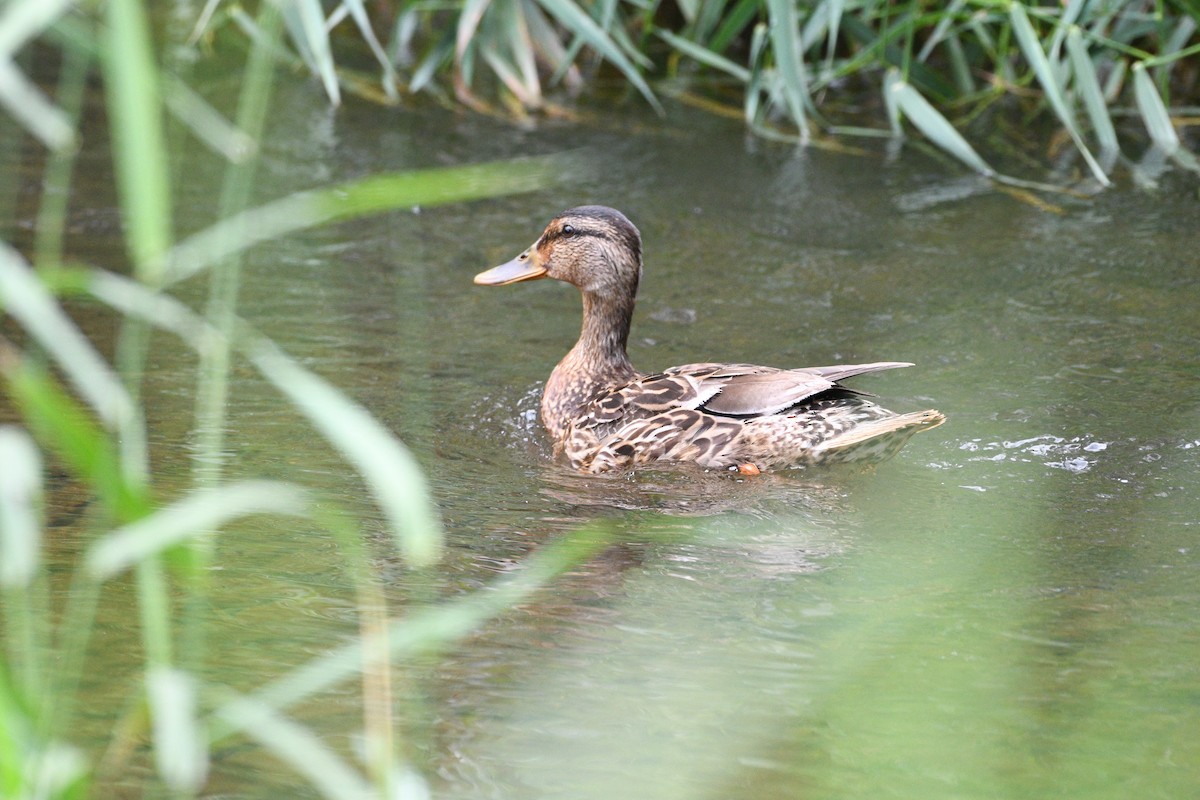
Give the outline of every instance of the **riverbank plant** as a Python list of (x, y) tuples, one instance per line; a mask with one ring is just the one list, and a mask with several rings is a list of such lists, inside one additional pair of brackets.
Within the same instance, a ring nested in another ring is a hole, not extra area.
[[(560, 101), (612, 76), (626, 84), (639, 100), (661, 111), (661, 97), (669, 95), (715, 111), (739, 116), (759, 135), (805, 143), (828, 136), (901, 136), (906, 121), (928, 140), (984, 176), (998, 175), (969, 142), (982, 134), (972, 123), (998, 111), (1020, 120), (1008, 129), (1013, 146), (1025, 145), (1017, 132), (1044, 118), (1042, 154), (1058, 153), (1063, 138), (1080, 161), (1080, 173), (1106, 187), (1121, 164), (1149, 182), (1159, 153), (1194, 171), (1197, 163), (1182, 144), (1177, 128), (1192, 124), (1200, 97), (1200, 8), (1185, 2), (1071, 0), (1046, 4), (965, 0), (941, 3), (852, 0), (459, 0), (449, 3), (375, 3), (368, 8), (359, 0), (321, 6), (314, 0), (282, 3), (290, 35), (290, 56), (318, 76), (331, 102), (340, 103), (343, 88), (390, 103), (423, 93), (517, 116), (557, 108)], [(252, 38), (259, 35), (240, 3), (209, 0), (195, 24), (194, 39), (212, 42), (231, 27)], [(378, 81), (351, 66), (364, 62), (355, 52), (369, 53), (382, 77)], [(1141, 169), (1121, 154), (1141, 154), (1148, 141), (1156, 152)]]

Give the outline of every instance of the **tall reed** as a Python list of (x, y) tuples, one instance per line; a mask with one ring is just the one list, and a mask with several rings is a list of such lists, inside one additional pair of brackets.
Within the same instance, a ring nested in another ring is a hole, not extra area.
[[(557, 0), (465, 0), (448, 4), (374, 4), (372, 21), (360, 0), (345, 0), (324, 10), (316, 0), (283, 3), (296, 62), (307, 64), (335, 104), (346, 89), (388, 103), (422, 91), (444, 99), (450, 86), (457, 101), (496, 114), (495, 100), (509, 113), (525, 115), (582, 90), (604, 61), (649, 105), (661, 111), (659, 92), (708, 108), (731, 111), (716, 99), (738, 90), (745, 124), (761, 135), (806, 143), (819, 133), (832, 136), (901, 135), (901, 117), (939, 147), (985, 177), (1004, 179), (968, 144), (970, 121), (1002, 104), (1019, 107), (1021, 116), (1051, 118), (1070, 139), (1086, 174), (1099, 188), (1109, 186), (1119, 165), (1142, 181), (1154, 181), (1156, 155), (1140, 165), (1121, 155), (1140, 151), (1146, 139), (1185, 169), (1198, 170), (1196, 160), (1173, 132), (1179, 117), (1200, 98), (1198, 10), (1194, 4), (1146, 2), (993, 3), (986, 0), (895, 3), (884, 0), (682, 0), (678, 3)], [(196, 36), (217, 36), (230, 24), (259, 39), (263, 35), (237, 3), (210, 0), (196, 25)], [(840, 112), (847, 94), (861, 95), (865, 87), (880, 87), (893, 123), (890, 129)], [(347, 39), (366, 44), (382, 71), (382, 92), (336, 60)], [(1123, 130), (1123, 147), (1112, 118), (1133, 111), (1144, 128)], [(333, 32), (350, 19), (355, 33), (335, 42)], [(391, 32), (382, 48), (375, 39), (375, 29)]]
[[(457, 640), (604, 544), (603, 530), (584, 530), (540, 551), (516, 574), (481, 594), (439, 604), (417, 603), (402, 617), (389, 614), (354, 516), (295, 480), (267, 481), (227, 476), (221, 459), (231, 357), (238, 352), (356, 469), (387, 520), (396, 550), (413, 571), (436, 567), (442, 548), (441, 524), (422, 471), (404, 445), (363, 408), (237, 316), (239, 258), (253, 244), (310, 226), (375, 213), (531, 190), (549, 183), (569, 167), (569, 159), (555, 157), (377, 176), (331, 188), (315, 188), (250, 209), (259, 138), (269, 106), (279, 14), (267, 3), (255, 23), (260, 37), (247, 59), (237, 120), (229, 124), (171, 74), (162, 72), (142, 0), (111, 0), (96, 17), (82, 4), (22, 0), (5, 5), (0, 22), (0, 102), (23, 104), (19, 122), (50, 151), (32, 258), (0, 241), (0, 383), (17, 422), (0, 427), (0, 796), (76, 798), (104, 788), (96, 783), (98, 743), (74, 741), (98, 603), (113, 582), (132, 572), (144, 662), (131, 720), (147, 718), (157, 778), (173, 796), (195, 796), (207, 780), (213, 743), (235, 735), (260, 743), (329, 797), (397, 796), (397, 781), (422, 783), (420, 772), (405, 760), (391, 709), (389, 672), (404, 658)], [(214, 655), (204, 635), (221, 530), (250, 514), (302, 520), (336, 540), (359, 599), (360, 636), (330, 654), (278, 675), (255, 693), (238, 693), (212, 679)], [(63, 262), (63, 240), (76, 135), (91, 63), (99, 65), (113, 143), (113, 161), (130, 267), (128, 276)], [(195, 488), (177, 497), (158, 485), (149, 467), (147, 419), (155, 401), (141, 386), (156, 329), (176, 334), (197, 351)], [(178, 242), (170, 212), (174, 197), (164, 117), (170, 111), (195, 135), (232, 143), (217, 222)], [(288, 707), (354, 678), (362, 682), (366, 768), (352, 764), (287, 715)], [(75, 564), (48, 563), (45, 527), (45, 463), (52, 458), (93, 501), (83, 554)], [(59, 298), (91, 296), (113, 310), (119, 323), (115, 361), (108, 362)], [(61, 49), (63, 61), (56, 98), (44, 98), (11, 57), (35, 39)], [(212, 290), (203, 315), (171, 295), (169, 286), (186, 276), (207, 276)], [(114, 719), (108, 754), (125, 753), (139, 726)], [(52, 591), (50, 573), (70, 570), (69, 588)]]

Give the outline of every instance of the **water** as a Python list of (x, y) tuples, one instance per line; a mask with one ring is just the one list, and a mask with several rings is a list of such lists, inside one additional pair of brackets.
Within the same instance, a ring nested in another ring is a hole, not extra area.
[[(448, 557), (434, 576), (414, 576), (387, 552), (384, 522), (352, 472), (251, 369), (236, 369), (227, 441), (234, 475), (297, 479), (363, 516), (392, 607), (477, 591), (584, 522), (608, 519), (617, 532), (612, 547), (446, 653), (396, 666), (403, 749), (440, 797), (1182, 797), (1200, 785), (1199, 551), (1200, 435), (1196, 181), (1170, 174), (1156, 193), (1124, 187), (1090, 199), (1053, 198), (1060, 214), (1018, 200), (920, 153), (798, 151), (748, 138), (738, 124), (674, 107), (666, 121), (625, 109), (523, 131), (475, 116), (351, 106), (330, 113), (311, 84), (286, 80), (279, 90), (260, 183), (261, 199), (383, 171), (573, 150), (576, 165), (564, 184), (524, 196), (381, 216), (304, 233), (254, 249), (245, 270), (240, 312), (292, 354), (362, 403), (410, 444), (430, 478), (447, 527)], [(620, 207), (643, 231), (647, 264), (629, 350), (642, 370), (707, 359), (789, 366), (896, 359), (918, 366), (856, 380), (897, 412), (938, 407), (950, 420), (874, 470), (813, 470), (752, 478), (671, 471), (585, 478), (553, 460), (534, 420), (540, 383), (574, 340), (580, 317), (575, 290), (547, 281), (494, 289), (471, 286), (471, 276), (524, 250), (554, 212), (590, 201)], [(238, 526), (220, 538), (211, 612), (212, 680), (247, 691), (358, 633), (353, 589), (334, 544), (311, 524), (269, 518)], [(78, 742), (98, 757), (130, 700), (141, 661), (130, 586), (119, 584), (104, 595)], [(155, 475), (167, 492), (188, 487), (194, 361), (164, 335), (156, 339), (146, 379)], [(85, 139), (68, 251), (91, 264), (123, 265), (102, 137)], [(266, 797), (313, 792), (255, 746), (238, 741), (216, 751), (209, 791), (219, 796)], [(212, 221), (220, 173), (214, 158), (192, 145), (180, 154), (178, 229), (193, 232)], [(353, 753), (363, 717), (352, 684), (293, 712), (332, 746)], [(68, 566), (83, 548), (89, 505), (64, 483), (51, 493), (55, 565)], [(98, 775), (99, 793), (139, 794), (153, 767), (145, 753)], [(105, 313), (87, 307), (78, 313), (102, 341), (112, 330)], [(18, 199), (18, 229), (28, 232), (33, 196)], [(178, 294), (199, 307), (207, 289), (193, 280)], [(230, 87), (206, 87), (219, 103)]]

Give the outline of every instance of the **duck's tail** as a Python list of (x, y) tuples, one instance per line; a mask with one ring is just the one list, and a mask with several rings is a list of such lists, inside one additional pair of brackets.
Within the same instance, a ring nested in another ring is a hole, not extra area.
[(810, 457), (813, 462), (832, 463), (885, 460), (896, 454), (914, 433), (936, 427), (945, 421), (945, 416), (937, 410), (930, 409), (867, 421), (822, 442), (810, 450)]

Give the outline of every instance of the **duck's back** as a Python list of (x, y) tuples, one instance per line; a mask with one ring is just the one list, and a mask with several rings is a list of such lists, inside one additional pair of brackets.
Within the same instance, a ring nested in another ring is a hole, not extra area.
[[(893, 452), (915, 431), (941, 424), (942, 416), (934, 411), (899, 416), (837, 382), (849, 376), (909, 365), (900, 361), (791, 370), (741, 364), (698, 363), (675, 367), (660, 373), (640, 376), (594, 393), (572, 416), (558, 443), (575, 466), (598, 473), (656, 461), (690, 461), (713, 468), (753, 465), (760, 468), (773, 468), (835, 460), (858, 460), (854, 453)], [(867, 439), (885, 439), (876, 447), (863, 446)]]

